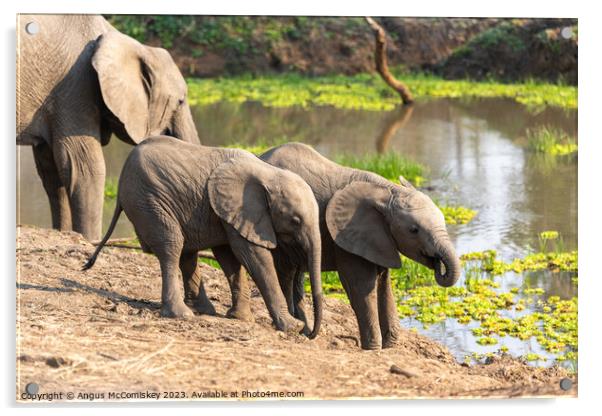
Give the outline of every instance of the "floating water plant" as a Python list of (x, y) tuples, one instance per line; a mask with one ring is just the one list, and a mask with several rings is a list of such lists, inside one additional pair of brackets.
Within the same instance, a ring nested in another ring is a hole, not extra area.
[[(355, 109), (379, 111), (388, 111), (399, 105), (399, 99), (376, 74), (359, 74), (352, 76), (337, 75), (320, 77), (305, 77), (290, 73), (286, 74), (256, 77), (246, 76), (227, 78), (203, 79), (188, 79), (189, 101), (191, 105), (207, 105), (220, 101), (238, 102), (257, 101), (268, 107), (279, 107), (325, 105), (343, 109)], [(473, 98), (498, 97), (509, 98), (530, 107), (555, 106), (571, 109), (577, 109), (577, 87), (533, 82), (510, 84), (489, 81), (479, 82), (463, 80), (444, 80), (434, 76), (418, 74), (403, 74), (403, 79), (418, 101), (431, 97), (444, 98), (475, 97)]]

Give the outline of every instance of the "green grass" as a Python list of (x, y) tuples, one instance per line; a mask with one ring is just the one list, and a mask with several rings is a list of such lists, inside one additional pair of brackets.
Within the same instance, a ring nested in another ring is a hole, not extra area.
[(395, 152), (388, 152), (383, 154), (370, 154), (362, 156), (358, 156), (349, 154), (341, 154), (334, 157), (333, 159), (336, 163), (353, 168), (369, 171), (377, 174), (393, 182), (398, 182), (399, 176), (402, 176), (416, 186), (420, 186), (424, 183), (427, 172), (427, 168), (423, 165), (417, 162), (411, 160)]
[[(328, 105), (343, 109), (357, 109), (379, 111), (389, 111), (399, 104), (399, 98), (380, 78), (377, 74), (360, 74), (352, 76), (337, 75), (318, 77), (307, 77), (290, 74), (204, 79), (188, 79), (190, 105), (207, 105), (220, 101), (236, 102), (257, 101), (268, 107), (282, 107), (299, 106), (303, 107)], [(555, 106), (570, 109), (577, 109), (577, 87), (532, 81), (513, 84), (506, 84), (494, 81), (477, 82), (465, 80), (444, 80), (435, 76), (419, 74), (397, 74), (405, 82), (417, 100), (432, 98), (478, 98), (497, 97), (508, 98), (533, 108), (540, 108), (546, 106)]]
[(528, 129), (526, 135), (529, 149), (534, 152), (557, 156), (569, 155), (577, 152), (578, 148), (575, 138), (569, 135), (563, 131), (549, 126), (544, 126), (534, 129)]

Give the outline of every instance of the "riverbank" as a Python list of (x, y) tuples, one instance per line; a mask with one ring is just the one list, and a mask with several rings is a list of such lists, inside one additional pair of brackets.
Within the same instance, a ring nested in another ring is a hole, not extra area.
[[(374, 71), (374, 36), (364, 17), (274, 16), (197, 16), (107, 15), (109, 21), (119, 30), (145, 43), (168, 49), (184, 76), (201, 77), (215, 77), (245, 74), (270, 74), (292, 72), (309, 76), (320, 76), (338, 74), (351, 75)], [(577, 60), (578, 38), (577, 19), (539, 18), (534, 19), (411, 17), (375, 17), (387, 33), (387, 54), (390, 67), (402, 66), (412, 71), (434, 73), (449, 79), (484, 79), (493, 78), (514, 82), (533, 78), (553, 82), (561, 80), (572, 85), (577, 85)]]
[(357, 326), (350, 306), (338, 299), (326, 298), (323, 326), (319, 337), (312, 341), (302, 336), (284, 334), (273, 330), (261, 297), (253, 290), (252, 307), (256, 322), (239, 322), (222, 317), (231, 303), (224, 276), (212, 267), (201, 265), (209, 295), (217, 309), (218, 317), (198, 316), (186, 321), (159, 318), (160, 279), (158, 260), (153, 256), (125, 249), (105, 248), (94, 268), (84, 273), (79, 270), (93, 249), (79, 234), (19, 226), (17, 248), (17, 400), (27, 383), (34, 381), (40, 385), (40, 392), (106, 393), (110, 391), (185, 392), (189, 399), (193, 392), (225, 391), (302, 392), (302, 399), (446, 397), (544, 397), (577, 394), (577, 385), (564, 392), (558, 382), (569, 374), (559, 367), (536, 368), (505, 355), (492, 357), (483, 364), (459, 364), (445, 347), (412, 331), (403, 331), (400, 344), (394, 348), (378, 351), (361, 351), (357, 345)]

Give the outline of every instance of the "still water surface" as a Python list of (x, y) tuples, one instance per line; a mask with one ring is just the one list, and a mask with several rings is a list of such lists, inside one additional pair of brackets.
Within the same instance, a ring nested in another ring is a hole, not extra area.
[[(577, 250), (577, 158), (556, 158), (533, 154), (526, 149), (525, 136), (526, 129), (544, 125), (557, 127), (577, 137), (577, 112), (553, 108), (533, 112), (510, 100), (497, 99), (469, 100), (441, 99), (417, 103), (410, 109), (397, 109), (390, 112), (343, 110), (327, 107), (299, 108), (267, 108), (257, 103), (232, 104), (222, 103), (191, 109), (203, 144), (217, 146), (232, 143), (253, 143), (259, 141), (300, 141), (311, 144), (328, 158), (343, 152), (360, 155), (394, 150), (427, 166), (430, 178), (428, 194), (442, 203), (459, 204), (479, 211), (477, 217), (468, 225), (450, 226), (450, 233), (459, 253), (495, 249), (501, 258), (508, 261), (538, 248), (538, 233), (548, 230), (560, 231), (565, 250)], [(29, 147), (20, 147), (19, 206), (18, 223), (49, 227), (51, 223), (48, 205)], [(425, 330), (420, 323), (406, 318), (404, 325), (417, 327), (420, 331), (446, 344), (459, 359), (473, 351), (479, 352), (496, 351), (500, 345), (484, 347), (477, 344), (470, 331), (471, 326), (462, 325), (451, 319)], [(515, 287), (544, 287), (547, 296), (556, 295), (566, 299), (577, 295), (577, 290), (567, 274), (544, 272), (518, 274), (510, 273), (498, 278), (503, 292)], [(117, 180), (122, 165), (131, 147), (114, 138), (104, 150), (107, 167), (107, 178)], [(535, 340), (525, 342), (507, 337), (503, 341), (514, 355), (536, 352), (546, 356)], [(113, 238), (134, 236), (131, 225), (123, 215)], [(105, 204), (103, 227), (107, 227), (113, 212), (114, 200)]]

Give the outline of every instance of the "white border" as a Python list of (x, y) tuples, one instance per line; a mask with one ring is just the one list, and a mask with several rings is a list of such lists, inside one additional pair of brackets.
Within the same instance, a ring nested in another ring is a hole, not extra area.
[[(579, 399), (483, 401), (405, 401), (397, 402), (345, 401), (333, 402), (257, 403), (237, 404), (227, 403), (179, 404), (177, 413), (244, 414), (250, 415), (270, 413), (282, 414), (284, 404), (288, 415), (324, 411), (329, 413), (354, 411), (365, 413), (374, 407), (388, 407), (377, 411), (453, 414), (507, 415), (521, 410), (542, 414), (579, 414), (599, 400), (600, 369), (600, 300), (602, 275), (595, 266), (601, 256), (595, 250), (601, 245), (593, 239), (600, 234), (600, 204), (602, 154), (600, 146), (602, 139), (599, 125), (601, 103), (600, 28), (602, 21), (591, 2), (569, 1), (530, 2), (522, 0), (495, 2), (457, 0), (453, 1), (395, 1), (373, 0), (363, 2), (306, 0), (294, 2), (257, 0), (249, 1), (233, 1), (149, 0), (141, 1), (105, 0), (101, 2), (56, 0), (3, 0), (2, 13), (1, 93), (3, 106), (0, 115), (4, 136), (1, 141), (2, 173), (2, 251), (3, 314), (2, 371), (0, 378), (4, 406), (14, 406), (15, 388), (14, 356), (15, 292), (14, 276), (15, 182), (15, 146), (13, 141), (15, 125), (15, 20), (16, 12), (158, 14), (348, 15), (436, 16), (525, 17), (579, 17), (579, 229), (580, 275), (579, 325), (580, 330)], [(103, 405), (88, 409), (52, 406), (39, 409), (46, 414), (104, 414), (108, 411), (134, 413), (145, 404), (122, 405)], [(20, 406), (19, 413), (30, 413), (37, 409)], [(154, 411), (165, 413), (165, 406), (154, 406)]]

